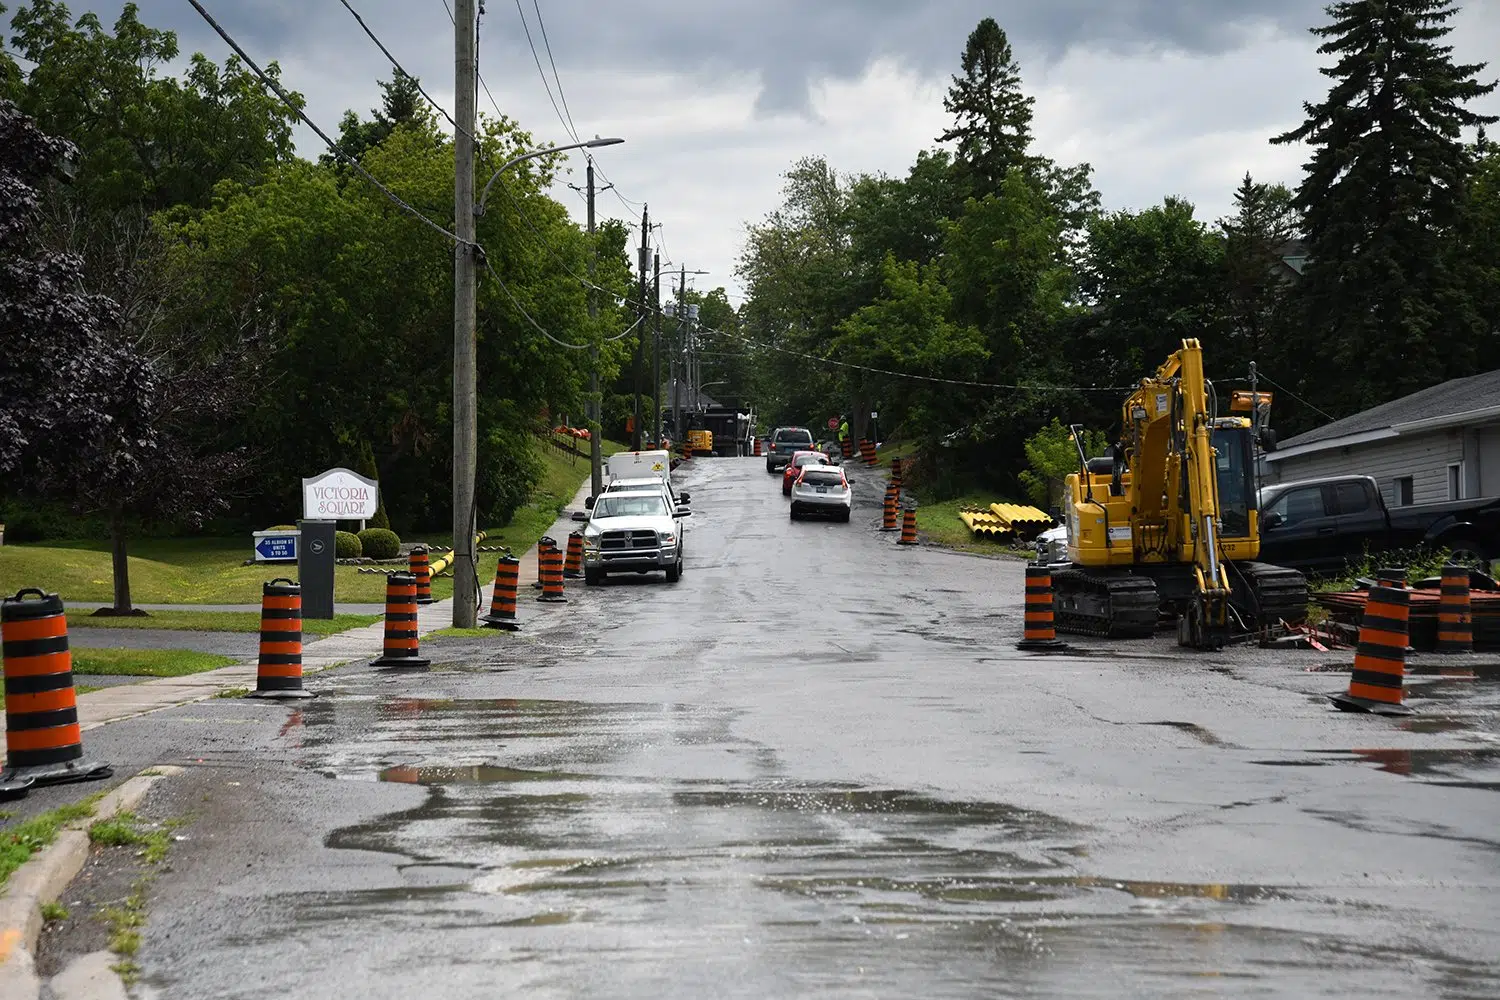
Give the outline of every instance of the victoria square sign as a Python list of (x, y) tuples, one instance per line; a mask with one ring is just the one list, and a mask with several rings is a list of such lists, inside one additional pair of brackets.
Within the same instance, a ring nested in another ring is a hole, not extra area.
[(303, 478), (303, 517), (307, 520), (367, 520), (374, 517), (379, 504), (378, 483), (344, 468), (333, 468), (313, 478)]

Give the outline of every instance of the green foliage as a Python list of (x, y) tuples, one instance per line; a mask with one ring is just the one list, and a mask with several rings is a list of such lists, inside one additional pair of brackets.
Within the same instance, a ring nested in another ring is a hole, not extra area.
[(357, 534), (343, 531), (335, 531), (335, 554), (338, 559), (350, 559), (359, 558), (363, 553), (361, 538)]
[(1473, 374), (1482, 352), (1493, 357), (1494, 317), (1478, 313), (1461, 242), (1452, 238), (1463, 222), (1465, 189), (1475, 173), (1475, 151), (1461, 142), (1461, 130), (1497, 121), (1465, 107), (1497, 86), (1477, 81), (1482, 65), (1457, 65), (1446, 39), (1458, 7), (1452, 0), (1340, 0), (1328, 6), (1329, 23), (1313, 29), (1334, 65), (1322, 71), (1333, 80), (1324, 101), (1308, 104), (1304, 124), (1271, 140), (1275, 143), (1305, 142), (1313, 151), (1294, 201), (1304, 220), (1310, 258), (1298, 294), (1303, 335), (1317, 338), (1321, 363), (1286, 373), (1298, 394), (1309, 395), (1334, 415), (1346, 415), (1453, 377)]
[(42, 919), (48, 923), (68, 920), (71, 915), (67, 907), (58, 900), (50, 900), (42, 903), (39, 908)]
[(51, 844), (64, 827), (93, 815), (96, 803), (104, 793), (100, 792), (92, 795), (79, 802), (62, 806), (0, 829), (0, 889), (6, 884), (11, 874), (35, 853)]
[(284, 524), (280, 524), (276, 525), (273, 525), (265, 529), (267, 531), (286, 531), (297, 530), (296, 525)]
[[(379, 474), (374, 455), (373, 449), (367, 441), (361, 443), (359, 462), (355, 471), (369, 479), (379, 482)], [(385, 508), (384, 494), (381, 490), (376, 512), (369, 522), (369, 527), (389, 529), (390, 525)]]
[[(1033, 503), (1046, 511), (1062, 500), (1065, 476), (1079, 470), (1078, 449), (1070, 429), (1054, 418), (1051, 423), (1026, 440), (1024, 447), (1029, 468), (1019, 474), (1019, 480)], [(1085, 430), (1082, 435), (1085, 454), (1092, 458), (1101, 455), (1108, 446), (1108, 438), (1102, 432)]]
[(366, 557), (378, 560), (394, 559), (400, 554), (400, 538), (395, 532), (384, 528), (368, 528), (358, 533), (357, 538)]
[(1365, 552), (1358, 562), (1352, 563), (1339, 576), (1315, 579), (1311, 589), (1321, 592), (1337, 592), (1358, 589), (1360, 579), (1375, 579), (1381, 568), (1405, 568), (1407, 582), (1441, 576), (1443, 567), (1453, 560), (1451, 551), (1445, 548), (1436, 549), (1419, 546), (1410, 549), (1389, 550), (1376, 554)]

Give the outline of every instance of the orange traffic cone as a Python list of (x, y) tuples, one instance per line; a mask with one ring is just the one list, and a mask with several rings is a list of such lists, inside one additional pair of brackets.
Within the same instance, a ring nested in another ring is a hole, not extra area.
[(262, 605), (256, 690), (248, 693), (245, 697), (271, 699), (297, 699), (315, 697), (314, 693), (303, 688), (302, 654), (302, 614), (300, 585), (288, 579), (282, 578), (264, 583)]
[(430, 666), (430, 661), (419, 656), (417, 585), (413, 574), (397, 572), (388, 577), (385, 612), (383, 655), (374, 661), (372, 666), (411, 669), (424, 669)]
[(498, 560), (490, 612), (482, 619), (486, 626), (509, 631), (519, 631), (516, 614), (519, 571), (519, 561), (508, 553)]
[(913, 505), (904, 510), (900, 537), (897, 545), (918, 545), (916, 519), (916, 509)]
[(893, 532), (898, 530), (899, 508), (899, 489), (893, 485), (889, 485), (884, 498), (882, 523), (881, 532)]
[(409, 557), (409, 571), (415, 580), (415, 600), (417, 604), (422, 605), (434, 603), (431, 593), (431, 582), (430, 561), (428, 551), (425, 547), (419, 546), (411, 550)]
[(538, 601), (552, 603), (565, 603), (563, 568), (564, 557), (562, 552), (551, 539), (544, 539), (548, 544), (538, 550), (539, 571), (543, 593), (537, 597)]
[(3, 653), (7, 761), (0, 774), (0, 797), (19, 797), (32, 786), (107, 778), (114, 774), (110, 765), (84, 760), (64, 606), (59, 596), (30, 587), (0, 601), (0, 649)]
[(903, 473), (903, 465), (901, 457), (895, 457), (891, 459), (889, 478), (889, 483), (894, 486), (899, 490), (904, 486), (902, 479)]
[(1069, 647), (1056, 637), (1050, 569), (1044, 566), (1027, 566), (1025, 572), (1025, 603), (1023, 640), (1017, 643), (1017, 649), (1040, 652), (1052, 652), (1067, 651)]
[(1357, 711), (1388, 715), (1410, 715), (1412, 710), (1404, 705), (1404, 669), (1408, 635), (1410, 592), (1403, 588), (1379, 586), (1370, 589), (1362, 620), (1348, 693), (1330, 697), (1335, 706), (1344, 711)]
[(1442, 572), (1436, 652), (1448, 654), (1473, 652), (1473, 644), (1469, 570), (1465, 567), (1451, 564), (1444, 567)]
[(581, 532), (575, 531), (570, 533), (563, 575), (569, 578), (578, 578), (583, 576), (583, 537)]

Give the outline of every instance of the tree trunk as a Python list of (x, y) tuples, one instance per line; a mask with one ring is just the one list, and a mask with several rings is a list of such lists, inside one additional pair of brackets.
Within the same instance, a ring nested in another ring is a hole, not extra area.
[(133, 614), (131, 599), (128, 566), (126, 527), (123, 512), (116, 511), (111, 514), (110, 527), (111, 533), (114, 603), (113, 613), (117, 615), (128, 615)]

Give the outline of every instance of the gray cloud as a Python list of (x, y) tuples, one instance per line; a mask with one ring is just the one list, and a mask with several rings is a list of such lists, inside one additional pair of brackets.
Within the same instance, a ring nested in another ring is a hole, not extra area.
[[(1251, 25), (1266, 24), (1295, 33), (1323, 20), (1320, 0), (957, 0), (709, 0), (692, 5), (666, 0), (544, 0), (541, 5), (560, 68), (573, 73), (604, 67), (680, 73), (700, 78), (744, 73), (760, 80), (758, 110), (765, 114), (808, 112), (810, 84), (821, 79), (856, 80), (875, 58), (890, 58), (924, 75), (955, 72), (966, 35), (983, 16), (995, 16), (1024, 60), (1037, 69), (1080, 45), (1122, 53), (1149, 48), (1212, 54), (1234, 48)], [(208, 0), (206, 5), (235, 36), (266, 51), (316, 58), (320, 53), (363, 42), (353, 21), (338, 3), (283, 0)], [(451, 48), (451, 30), (439, 0), (350, 0), (400, 54), (420, 47)], [(533, 65), (513, 0), (486, 0), (482, 49), (492, 63)], [(186, 50), (211, 43), (211, 35), (191, 8), (177, 0), (142, 0), (142, 17), (149, 23), (180, 30)], [(520, 0), (538, 48), (542, 43), (531, 0)], [(119, 8), (93, 3), (108, 18)]]

